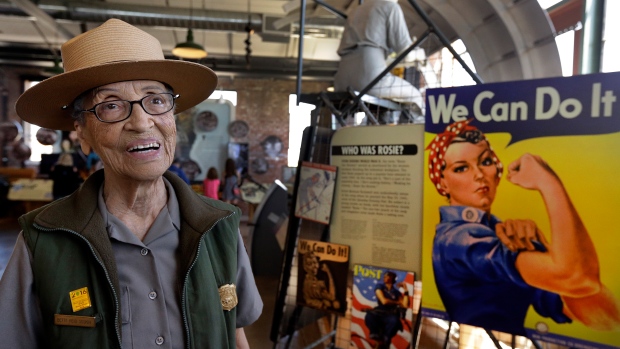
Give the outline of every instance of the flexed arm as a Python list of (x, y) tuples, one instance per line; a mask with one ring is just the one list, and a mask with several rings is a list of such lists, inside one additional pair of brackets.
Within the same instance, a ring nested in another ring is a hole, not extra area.
[[(540, 192), (546, 207), (551, 229), (551, 241), (547, 246), (548, 252), (524, 251), (519, 254), (516, 261), (516, 267), (526, 283), (535, 287), (560, 294), (565, 302), (565, 313), (589, 326), (604, 329), (609, 329), (620, 322), (619, 309), (617, 302), (609, 290), (600, 281), (599, 262), (595, 248), (587, 230), (573, 204), (560, 179), (540, 156), (526, 154), (508, 166), (508, 181), (524, 188)], [(606, 319), (602, 324), (600, 319)]]
[(561, 181), (549, 166), (538, 156), (526, 154), (508, 166), (508, 181), (527, 189), (539, 191), (544, 201), (550, 221), (551, 233), (551, 239), (547, 253), (533, 252), (522, 252), (518, 257), (516, 262), (517, 268), (526, 282), (530, 285), (561, 294), (577, 297), (591, 295), (600, 291), (598, 258), (592, 241), (585, 227), (573, 205)]

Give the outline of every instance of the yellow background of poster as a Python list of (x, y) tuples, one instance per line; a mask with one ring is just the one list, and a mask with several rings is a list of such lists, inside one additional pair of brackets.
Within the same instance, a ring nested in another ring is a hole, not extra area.
[[(620, 253), (620, 232), (617, 228), (620, 215), (620, 184), (618, 180), (620, 172), (620, 156), (616, 155), (620, 148), (620, 133), (590, 136), (559, 136), (527, 139), (508, 146), (511, 136), (507, 133), (485, 134), (505, 168), (491, 212), (501, 220), (511, 219), (532, 219), (550, 240), (549, 222), (542, 198), (537, 191), (523, 189), (509, 182), (506, 178), (508, 165), (525, 153), (540, 155), (561, 179), (576, 209), (583, 221), (594, 243), (598, 255), (602, 282), (620, 299), (620, 264), (618, 257)], [(423, 295), (423, 307), (446, 312), (436, 289), (432, 266), (432, 248), (435, 226), (439, 220), (439, 206), (449, 205), (446, 198), (438, 194), (428, 176), (428, 151), (425, 151), (423, 234), (423, 263), (422, 267)], [(575, 320), (572, 324), (557, 324), (550, 319), (541, 317), (530, 307), (524, 326), (532, 330), (539, 321), (548, 325), (550, 333), (611, 345), (620, 346), (620, 332), (593, 331)], [(425, 133), (425, 145), (429, 145), (435, 134)], [(484, 132), (484, 125), (480, 125), (481, 131)]]

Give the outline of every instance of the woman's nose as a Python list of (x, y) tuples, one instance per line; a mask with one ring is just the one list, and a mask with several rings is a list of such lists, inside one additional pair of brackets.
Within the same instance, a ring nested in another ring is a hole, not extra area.
[(141, 105), (134, 105), (131, 112), (127, 125), (131, 128), (137, 130), (143, 130), (148, 129), (154, 125), (153, 116), (149, 114), (143, 109)]
[(474, 166), (473, 165), (472, 170), (473, 168), (474, 178), (478, 179), (483, 177), (483, 173), (481, 168), (478, 166)]

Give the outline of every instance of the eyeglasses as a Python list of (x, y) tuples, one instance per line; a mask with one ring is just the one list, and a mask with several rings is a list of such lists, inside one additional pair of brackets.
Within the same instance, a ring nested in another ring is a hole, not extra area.
[(80, 111), (83, 112), (91, 112), (96, 116), (99, 121), (106, 123), (114, 123), (124, 121), (130, 117), (134, 104), (139, 104), (148, 115), (160, 115), (168, 112), (174, 108), (176, 99), (180, 96), (169, 93), (161, 93), (148, 95), (138, 100), (133, 101), (123, 100), (118, 100), (108, 101), (96, 104), (90, 109)]

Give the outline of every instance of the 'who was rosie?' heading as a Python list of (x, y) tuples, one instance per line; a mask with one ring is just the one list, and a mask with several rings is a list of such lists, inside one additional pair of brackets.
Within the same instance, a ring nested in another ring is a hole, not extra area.
[[(600, 134), (611, 133), (620, 131), (620, 73), (600, 73), (602, 74), (581, 75), (568, 78), (554, 78), (518, 81), (470, 86), (463, 88), (450, 88), (428, 89), (426, 99), (426, 132), (441, 133), (448, 124), (473, 118), (476, 124), (483, 126), (486, 132), (510, 132), (512, 136), (511, 143), (531, 138), (550, 136)], [(546, 127), (551, 124), (555, 127)]]

